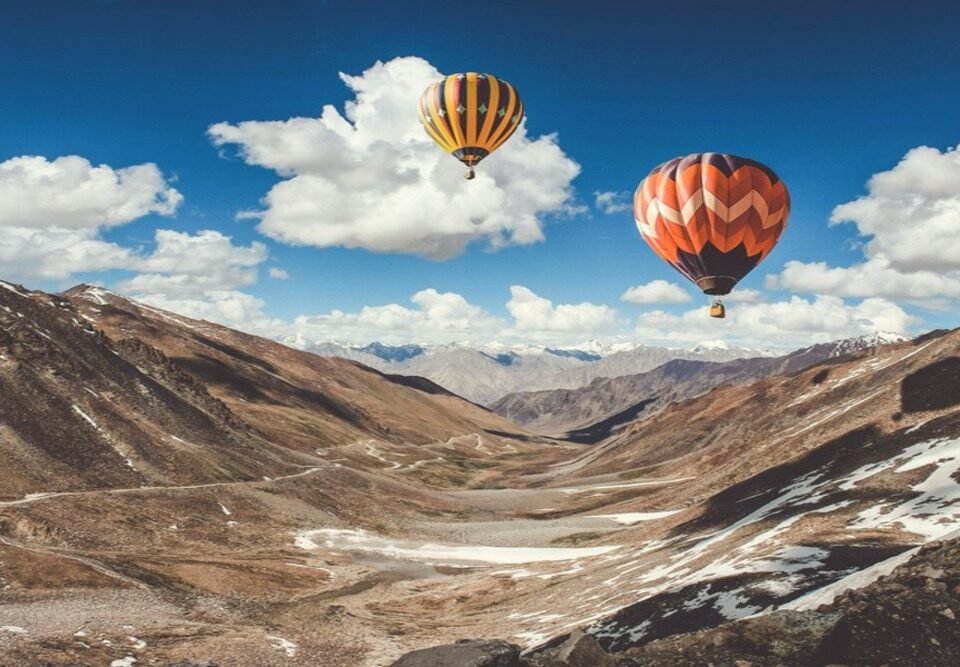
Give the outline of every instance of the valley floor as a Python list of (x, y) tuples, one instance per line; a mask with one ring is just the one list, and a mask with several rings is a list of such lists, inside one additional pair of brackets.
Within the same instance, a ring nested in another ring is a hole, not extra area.
[[(0, 647), (9, 665), (44, 659), (51, 664), (104, 664), (136, 658), (136, 664), (166, 664), (184, 660), (222, 665), (387, 665), (404, 651), (461, 634), (503, 634), (503, 606), (530, 578), (545, 581), (579, 571), (592, 559), (619, 550), (619, 545), (578, 546), (620, 529), (634, 518), (576, 513), (579, 507), (595, 507), (626, 490), (683, 483), (672, 479), (613, 483), (600, 479), (573, 487), (436, 491), (417, 497), (417, 510), (395, 525), (396, 515), (384, 513), (379, 533), (365, 520), (365, 528), (314, 528), (332, 523), (295, 498), (323, 488), (324, 477), (348, 470), (319, 466), (276, 479), (164, 488), (42, 493), (0, 503), (18, 538), (0, 537), (0, 558), (4, 580), (0, 619)], [(69, 536), (54, 527), (55, 517), (75, 515)], [(75, 516), (79, 503), (94, 509), (96, 516)], [(133, 526), (102, 525), (126, 517)]]

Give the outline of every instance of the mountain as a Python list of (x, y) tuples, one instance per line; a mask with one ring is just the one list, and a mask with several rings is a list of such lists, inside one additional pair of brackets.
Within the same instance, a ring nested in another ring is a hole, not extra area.
[(303, 340), (290, 340), (317, 355), (351, 359), (385, 372), (425, 377), (470, 400), (489, 406), (505, 395), (518, 392), (554, 389), (576, 389), (599, 377), (615, 377), (648, 371), (674, 359), (683, 359), (718, 362), (741, 358), (771, 356), (769, 352), (720, 346), (698, 346), (690, 350), (639, 345), (604, 345), (593, 340), (573, 348), (552, 348), (543, 346), (490, 344), (482, 346), (459, 344), (427, 346), (421, 345), (387, 346), (376, 342), (363, 347), (326, 343), (304, 345)]
[[(30, 291), (0, 282), (0, 426), (3, 442), (3, 495), (9, 498), (32, 493), (160, 483), (202, 483), (217, 479), (281, 474), (292, 469), (279, 450), (259, 437), (203, 386), (170, 362), (167, 358), (130, 338), (109, 342), (67, 298)], [(258, 460), (250, 460), (248, 453), (256, 447)]]
[[(511, 574), (527, 585), (513, 587), (509, 618), (523, 627), (496, 634), (528, 649), (515, 665), (566, 667), (582, 664), (647, 666), (721, 664), (790, 665), (851, 664), (955, 664), (958, 644), (956, 588), (960, 578), (960, 332), (932, 332), (908, 342), (865, 349), (853, 357), (838, 357), (795, 374), (768, 377), (746, 386), (723, 386), (628, 425), (620, 435), (527, 479), (528, 484), (594, 498), (596, 508), (576, 515), (602, 517), (623, 527), (617, 532), (571, 536), (569, 544), (615, 547), (606, 553), (557, 569), (528, 566)], [(554, 521), (571, 516), (556, 508), (546, 515)]]
[[(897, 558), (913, 547), (945, 537), (960, 526), (960, 356), (960, 330), (902, 344), (870, 349), (853, 359), (815, 366), (795, 375), (766, 378), (748, 386), (720, 388), (627, 427), (621, 435), (565, 464), (562, 469), (575, 478), (669, 479), (677, 482), (622, 503), (620, 512), (676, 512), (641, 530), (649, 540), (644, 548), (628, 550), (580, 580), (570, 593), (572, 609), (585, 610), (593, 595), (602, 595), (603, 605), (617, 611), (588, 619), (589, 631), (606, 650), (619, 651), (680, 632), (693, 631), (761, 612), (772, 612), (869, 567)], [(545, 634), (546, 622), (528, 630)]]
[(509, 419), (538, 432), (552, 434), (578, 442), (593, 443), (609, 437), (616, 429), (643, 414), (647, 415), (672, 403), (693, 397), (722, 384), (750, 382), (769, 375), (793, 373), (821, 361), (851, 355), (878, 345), (906, 341), (906, 337), (895, 335), (872, 335), (811, 346), (780, 357), (758, 357), (721, 362), (675, 359), (644, 373), (607, 378), (598, 378), (577, 389), (560, 389), (508, 394), (492, 404), (491, 409)]
[[(808, 656), (841, 656), (851, 665), (861, 650), (869, 663), (910, 664), (892, 651), (914, 650), (928, 665), (953, 664), (956, 575), (954, 535), (960, 519), (960, 331), (944, 331), (828, 359), (798, 372), (767, 376), (749, 384), (723, 385), (630, 422), (592, 447), (539, 436), (422, 378), (383, 373), (347, 360), (326, 358), (131, 301), (102, 289), (83, 285), (57, 296), (0, 282), (0, 662), (12, 665), (180, 665), (383, 667), (409, 652), (480, 636), (522, 645), (527, 663), (599, 651), (642, 664), (668, 664), (673, 651), (691, 665), (712, 650), (718, 664), (797, 664), (753, 650), (771, 635), (791, 639), (765, 648), (801, 651), (798, 634), (810, 637)], [(811, 614), (824, 602), (837, 610)]]
[[(498, 477), (490, 458), (502, 456), (505, 464), (549, 450), (551, 458), (571, 452), (570, 447), (534, 438), (514, 425), (424, 379), (386, 375), (346, 360), (326, 359), (266, 340), (136, 303), (101, 288), (81, 285), (59, 296), (0, 282), (0, 609), (0, 653), (3, 664), (105, 664), (132, 659), (170, 662), (214, 656), (219, 664), (272, 665), (287, 652), (282, 641), (268, 639), (285, 627), (307, 627), (303, 621), (277, 621), (298, 596), (327, 595), (332, 581), (358, 576), (362, 569), (334, 572), (305, 562), (292, 536), (305, 527), (340, 525), (401, 526), (411, 516), (454, 517), (464, 510), (462, 502), (434, 489), (482, 485)], [(309, 664), (351, 665), (370, 648), (329, 647), (341, 629), (331, 626), (299, 641), (298, 655)]]

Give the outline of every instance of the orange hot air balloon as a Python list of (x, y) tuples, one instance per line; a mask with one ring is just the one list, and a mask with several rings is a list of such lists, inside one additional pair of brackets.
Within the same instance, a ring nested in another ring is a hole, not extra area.
[(719, 297), (728, 294), (734, 286), (771, 252), (785, 228), (790, 208), (790, 199), (786, 186), (772, 170), (757, 161), (722, 153), (699, 153), (673, 159), (655, 168), (640, 184), (634, 195), (634, 218), (641, 235), (656, 254), (697, 285), (704, 293), (715, 297), (710, 315), (724, 318), (725, 309)]

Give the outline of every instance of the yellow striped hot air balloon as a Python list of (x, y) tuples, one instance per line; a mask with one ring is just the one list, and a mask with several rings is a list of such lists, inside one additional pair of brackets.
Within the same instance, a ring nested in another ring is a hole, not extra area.
[(505, 142), (514, 132), (523, 118), (524, 108), (516, 89), (508, 83), (490, 74), (469, 72), (454, 74), (432, 84), (421, 94), (419, 105), (420, 119), (427, 132), (434, 141), (468, 167), (466, 179), (474, 178), (474, 166)]

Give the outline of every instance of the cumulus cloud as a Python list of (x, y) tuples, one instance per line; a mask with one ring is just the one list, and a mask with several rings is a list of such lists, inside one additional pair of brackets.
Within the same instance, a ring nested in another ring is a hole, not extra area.
[(95, 166), (86, 159), (78, 156), (63, 156), (50, 161), (41, 156), (21, 156), (0, 163), (0, 227), (11, 227), (41, 229), (48, 228), (93, 230), (124, 224), (151, 213), (172, 215), (183, 198), (181, 194), (168, 184), (157, 166), (151, 163), (116, 169), (106, 165)]
[(417, 118), (417, 99), (426, 86), (443, 75), (422, 58), (407, 57), (376, 64), (358, 76), (340, 75), (354, 95), (342, 112), (327, 104), (318, 118), (213, 124), (208, 134), (216, 147), (236, 146), (243, 161), (273, 170), (283, 177), (263, 198), (263, 210), (246, 212), (242, 215), (261, 219), (257, 230), (271, 238), (292, 245), (361, 247), (372, 251), (411, 253), (434, 259), (446, 259), (461, 253), (471, 242), (486, 242), (491, 248), (542, 241), (544, 216), (573, 211), (571, 183), (580, 167), (560, 150), (555, 134), (532, 139), (522, 124), (512, 138), (479, 166), (475, 181), (464, 182), (462, 166), (429, 140)]
[(119, 290), (134, 294), (163, 295), (167, 297), (188, 295), (203, 292), (219, 292), (253, 284), (257, 279), (257, 266), (268, 258), (267, 248), (256, 241), (248, 247), (234, 245), (231, 238), (213, 230), (203, 230), (194, 235), (161, 229), (155, 232), (156, 248), (151, 254), (137, 258), (135, 266), (140, 273), (118, 285)]
[(322, 314), (297, 317), (289, 328), (290, 334), (314, 341), (334, 340), (353, 343), (368, 343), (375, 340), (395, 344), (412, 342), (439, 343), (466, 341), (480, 344), (493, 341), (540, 342), (549, 344), (578, 343), (584, 341), (584, 336), (619, 325), (611, 308), (594, 304), (556, 305), (525, 287), (513, 286), (510, 291), (511, 296), (506, 306), (513, 320), (508, 320), (495, 316), (456, 293), (439, 291), (432, 288), (419, 291), (410, 298), (413, 307), (394, 303), (374, 306), (365, 306), (356, 312), (332, 311)]
[(818, 296), (809, 300), (794, 295), (789, 301), (762, 303), (743, 303), (727, 310), (727, 319), (720, 320), (709, 317), (707, 306), (676, 314), (658, 310), (642, 314), (637, 321), (636, 333), (651, 341), (666, 343), (673, 341), (697, 342), (720, 337), (733, 344), (772, 349), (794, 349), (816, 343), (884, 331), (905, 334), (915, 320), (895, 303), (881, 298), (868, 298), (849, 306), (838, 296)]
[(3, 278), (27, 282), (33, 280), (63, 280), (76, 273), (105, 270), (113, 268), (131, 268), (135, 260), (129, 249), (96, 238), (96, 232), (56, 227), (38, 228), (9, 226), (0, 230), (0, 262)]
[(852, 297), (881, 297), (931, 307), (942, 307), (945, 299), (960, 299), (960, 150), (954, 148), (943, 151), (925, 146), (910, 150), (894, 168), (874, 175), (869, 181), (867, 195), (836, 207), (831, 216), (830, 225), (853, 223), (867, 240), (864, 246), (865, 261), (849, 267), (832, 267), (823, 262), (812, 263), (788, 262), (783, 273), (768, 278), (768, 287)]
[(281, 280), (289, 279), (289, 274), (286, 270), (276, 267), (270, 267), (268, 270), (268, 274), (270, 278)]
[(315, 341), (336, 340), (345, 342), (366, 343), (376, 340), (389, 343), (428, 342), (449, 342), (466, 338), (479, 339), (495, 335), (506, 327), (506, 323), (492, 316), (460, 295), (452, 292), (442, 292), (429, 288), (417, 292), (410, 298), (415, 308), (394, 304), (363, 307), (359, 312), (351, 313), (335, 310), (325, 314), (297, 317), (292, 326), (293, 333)]
[(528, 288), (515, 285), (510, 288), (511, 297), (507, 304), (507, 309), (515, 321), (515, 327), (520, 330), (546, 332), (562, 332), (590, 334), (609, 328), (616, 323), (616, 311), (607, 306), (585, 302), (578, 304), (566, 304), (554, 305), (550, 300), (538, 295)]
[(626, 192), (594, 191), (596, 208), (607, 214), (613, 214), (633, 209), (632, 208), (631, 194)]
[(660, 279), (629, 288), (619, 297), (623, 301), (640, 304), (662, 303), (668, 304), (689, 302), (692, 298), (689, 292), (679, 285)]
[(213, 230), (203, 230), (195, 234), (160, 229), (155, 232), (156, 245), (153, 252), (136, 256), (129, 266), (140, 272), (116, 285), (119, 291), (148, 304), (199, 319), (205, 319), (252, 332), (272, 335), (283, 330), (282, 322), (268, 319), (263, 313), (264, 301), (239, 290), (256, 282), (259, 266), (269, 255), (263, 243), (254, 242), (249, 246), (235, 245), (230, 237)]
[(116, 169), (106, 165), (95, 165), (80, 156), (65, 156), (50, 160), (41, 156), (21, 156), (0, 163), (0, 264), (6, 277), (22, 280), (57, 280), (66, 278), (75, 273), (120, 268), (134, 268), (138, 260), (131, 250), (99, 238), (103, 230), (125, 224), (151, 213), (168, 216), (175, 212), (183, 197), (167, 180), (155, 164), (149, 163)]
[(849, 267), (830, 267), (824, 262), (806, 263), (795, 261), (788, 262), (780, 276), (768, 276), (767, 285), (772, 288), (783, 287), (817, 293), (851, 297), (884, 297), (918, 304), (933, 308), (942, 307), (943, 298), (960, 299), (960, 274), (956, 271), (939, 272), (927, 270), (904, 271), (894, 268), (886, 257), (880, 256)]
[(277, 318), (270, 318), (264, 314), (265, 301), (249, 294), (236, 290), (210, 290), (191, 293), (149, 292), (130, 295), (143, 303), (189, 317), (214, 322), (251, 333), (272, 337), (284, 334), (288, 329), (287, 324)]
[(194, 317), (250, 327), (267, 321), (262, 314), (263, 302), (237, 289), (257, 282), (258, 265), (267, 259), (267, 249), (261, 242), (241, 247), (219, 231), (205, 230), (192, 234), (164, 229), (155, 229), (155, 247), (149, 251), (124, 246), (102, 239), (102, 232), (152, 214), (172, 216), (184, 199), (153, 162), (120, 168), (95, 164), (80, 156), (63, 156), (51, 160), (41, 156), (22, 156), (0, 162), (0, 263), (4, 278), (23, 280), (65, 280), (78, 273), (122, 270), (135, 273), (132, 277), (117, 284), (117, 289), (145, 302)]

